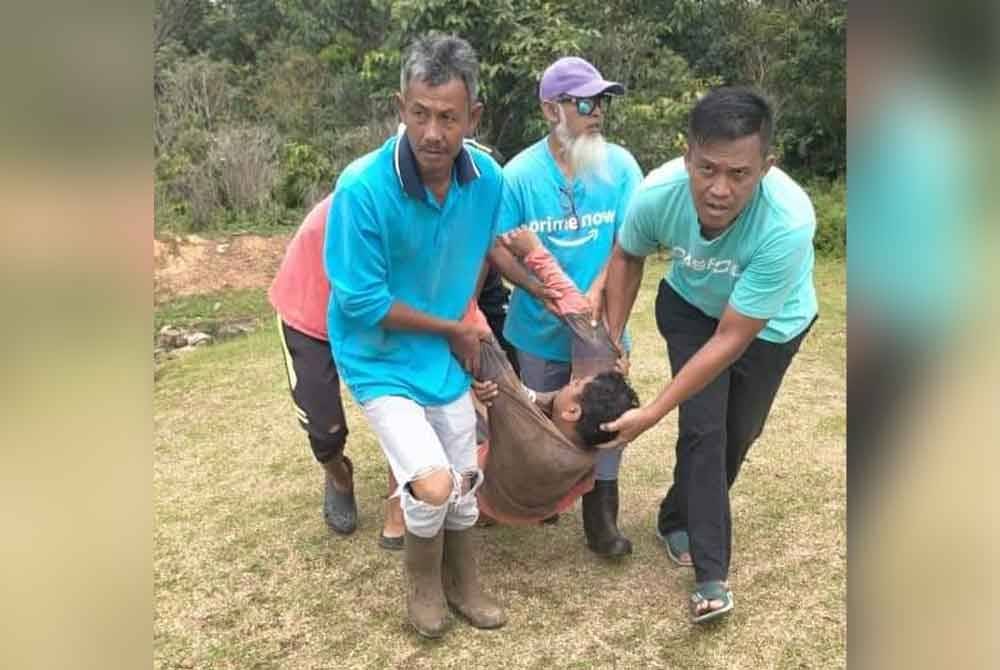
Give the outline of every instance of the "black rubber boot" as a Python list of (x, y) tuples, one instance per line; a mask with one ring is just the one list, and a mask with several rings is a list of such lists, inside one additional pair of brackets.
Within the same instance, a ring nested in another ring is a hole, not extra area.
[(618, 499), (618, 480), (597, 480), (593, 490), (583, 496), (583, 523), (588, 547), (598, 555), (607, 556), (621, 556), (632, 553), (632, 543), (621, 534), (617, 526), (617, 520), (619, 504)]

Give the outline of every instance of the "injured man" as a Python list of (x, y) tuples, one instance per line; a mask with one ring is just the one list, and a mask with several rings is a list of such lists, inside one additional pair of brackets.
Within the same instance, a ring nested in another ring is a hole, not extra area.
[(523, 386), (499, 344), (490, 334), (484, 316), (473, 308), (469, 314), (483, 329), (479, 372), (475, 386), (477, 396), (486, 406), (486, 439), (479, 448), (479, 464), (484, 474), (478, 497), (480, 514), (506, 524), (533, 524), (568, 509), (576, 499), (594, 488), (594, 465), (601, 446), (614, 446), (615, 433), (604, 432), (599, 426), (640, 405), (636, 394), (625, 378), (627, 364), (602, 323), (592, 322), (590, 304), (531, 230), (521, 228), (502, 235), (501, 242), (549, 289), (562, 296), (551, 300), (551, 308), (573, 330), (571, 382), (558, 391), (547, 393), (534, 392)]

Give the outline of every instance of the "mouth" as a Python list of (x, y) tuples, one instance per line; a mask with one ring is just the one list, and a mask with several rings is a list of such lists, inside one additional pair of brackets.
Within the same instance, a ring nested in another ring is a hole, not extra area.
[(709, 214), (713, 216), (720, 216), (724, 215), (729, 211), (728, 207), (706, 202), (705, 207)]

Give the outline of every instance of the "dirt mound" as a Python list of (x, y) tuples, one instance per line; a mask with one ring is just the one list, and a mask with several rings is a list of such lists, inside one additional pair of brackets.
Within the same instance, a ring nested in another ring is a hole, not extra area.
[(154, 269), (154, 305), (178, 297), (234, 289), (265, 287), (269, 285), (278, 269), (290, 236), (265, 237), (256, 235), (246, 234), (211, 240), (194, 235), (153, 241)]

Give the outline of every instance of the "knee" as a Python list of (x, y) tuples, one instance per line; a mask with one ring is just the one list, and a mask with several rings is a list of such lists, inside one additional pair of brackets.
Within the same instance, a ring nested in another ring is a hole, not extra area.
[(410, 482), (409, 486), (415, 498), (429, 505), (440, 506), (448, 502), (454, 489), (454, 478), (450, 469), (435, 469), (426, 475)]
[(309, 437), (310, 446), (317, 461), (322, 464), (335, 460), (341, 456), (346, 445), (347, 431), (346, 427), (337, 426), (335, 430), (328, 433), (322, 434), (310, 432)]

